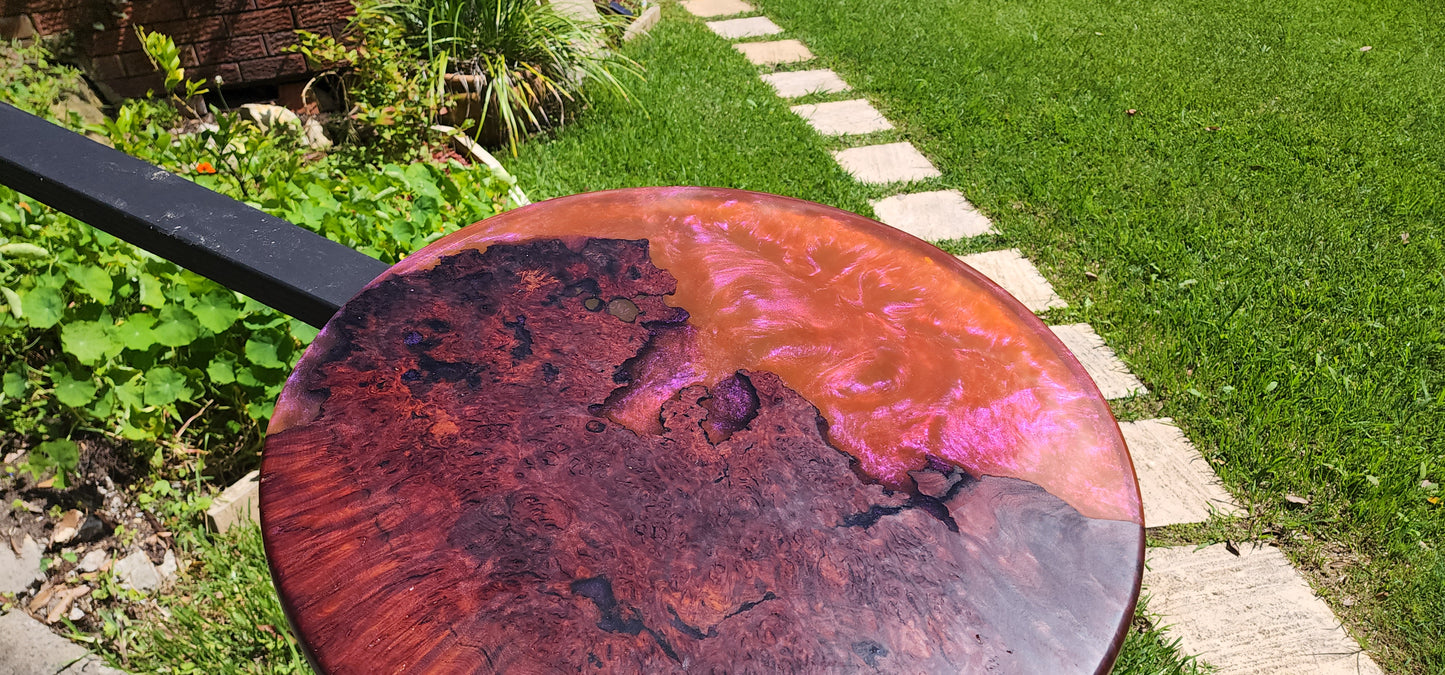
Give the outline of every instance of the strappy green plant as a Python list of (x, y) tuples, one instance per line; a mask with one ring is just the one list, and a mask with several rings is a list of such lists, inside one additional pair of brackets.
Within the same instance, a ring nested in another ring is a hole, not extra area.
[(582, 21), (559, 13), (553, 5), (532, 0), (383, 0), (376, 5), (359, 9), (359, 17), (371, 11), (390, 17), (401, 25), (406, 41), (424, 58), (445, 58), (450, 74), (457, 75), (479, 96), (482, 120), (477, 132), (487, 125), (487, 118), (496, 115), (513, 154), (521, 137), (559, 122), (558, 117), (568, 115), (573, 105), (586, 100), (584, 87), (595, 82), (627, 98), (629, 94), (623, 78), (642, 76), (639, 64), (611, 49), (602, 38), (604, 23)]

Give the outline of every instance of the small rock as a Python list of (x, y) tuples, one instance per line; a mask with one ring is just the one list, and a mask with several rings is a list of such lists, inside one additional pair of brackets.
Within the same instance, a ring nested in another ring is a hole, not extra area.
[(305, 144), (309, 147), (314, 149), (321, 150), (331, 147), (333, 143), (326, 133), (320, 122), (315, 119), (307, 119), (303, 126), (303, 136)]
[(163, 562), (157, 567), (157, 571), (162, 581), (167, 581), (174, 577), (178, 570), (178, 563), (173, 552), (168, 549), (164, 555)]
[(1085, 271), (1084, 274), (1085, 278), (1090, 281), (1097, 281), (1099, 277), (1095, 272)]
[(1354, 598), (1349, 596), (1342, 597), (1341, 604), (1345, 607), (1350, 607), (1355, 606), (1356, 602)]
[(99, 518), (93, 515), (87, 515), (81, 522), (71, 542), (76, 544), (89, 543), (95, 541), (108, 533), (108, 529), (103, 521)]
[(108, 558), (108, 552), (103, 549), (95, 549), (86, 554), (80, 561), (77, 568), (82, 572), (93, 572), (98, 571)]
[(237, 111), (240, 118), (253, 123), (263, 131), (270, 129), (279, 124), (301, 126), (300, 118), (292, 111), (282, 106), (269, 104), (252, 103), (240, 106)]
[(1372, 50), (1372, 46), (1366, 45), (1367, 46), (1362, 46), (1360, 49), (1361, 52), (1368, 52)]
[(40, 570), (42, 547), (27, 535), (17, 548), (17, 553), (12, 553), (9, 547), (0, 547), (0, 593), (20, 593), (26, 590), (34, 583), (44, 578)]
[(136, 550), (115, 563), (113, 567), (113, 574), (120, 584), (124, 587), (139, 591), (146, 592), (157, 589), (163, 581), (155, 565), (153, 565), (145, 552), (140, 550)]
[(1306, 506), (1310, 504), (1310, 500), (1293, 494), (1292, 493), (1285, 496), (1285, 500), (1290, 504), (1298, 506)]
[(52, 531), (50, 543), (54, 546), (67, 543), (74, 539), (84, 515), (80, 511), (72, 509), (64, 514)]
[(86, 616), (86, 612), (78, 606), (72, 606), (72, 607), (67, 617), (70, 621), (74, 622), (79, 621)]

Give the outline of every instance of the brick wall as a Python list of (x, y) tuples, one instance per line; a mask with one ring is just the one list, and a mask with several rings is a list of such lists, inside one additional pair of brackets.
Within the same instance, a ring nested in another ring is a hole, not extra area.
[(94, 77), (121, 96), (140, 96), (162, 82), (140, 47), (133, 25), (170, 35), (180, 47), (189, 78), (210, 78), (220, 74), (227, 87), (302, 81), (309, 75), (303, 57), (282, 50), (296, 41), (295, 29), (338, 35), (353, 10), (350, 0), (0, 0), (0, 27), (30, 25), (40, 36), (72, 32), (81, 51), (90, 57)]

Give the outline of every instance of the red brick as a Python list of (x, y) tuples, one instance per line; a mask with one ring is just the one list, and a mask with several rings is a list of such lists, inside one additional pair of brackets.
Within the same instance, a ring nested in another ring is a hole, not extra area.
[(273, 33), (265, 36), (266, 50), (269, 55), (276, 55), (287, 53), (285, 49), (293, 45), (297, 44), (299, 40), (294, 31), (281, 31), (283, 32)]
[(215, 88), (214, 77), (220, 75), (223, 81), (222, 86), (233, 85), (242, 81), (239, 66), (233, 63), (216, 64), (199, 66), (191, 69), (187, 69), (187, 76), (193, 79), (205, 80), (209, 86)]
[(304, 60), (299, 54), (282, 55), (257, 60), (241, 62), (240, 65), (242, 81), (249, 83), (268, 81), (305, 74), (307, 70)]
[(193, 45), (198, 63), (203, 65), (230, 61), (239, 61), (263, 58), (267, 53), (264, 41), (261, 36), (245, 36), (205, 42), (198, 42)]
[(185, 6), (190, 16), (208, 16), (241, 12), (255, 9), (255, 0), (185, 0)]
[(132, 76), (152, 74), (158, 72), (156, 68), (150, 61), (147, 55), (143, 52), (130, 52), (118, 55), (124, 70)]
[(254, 0), (257, 9), (266, 9), (278, 7), (288, 7), (305, 2), (311, 2), (315, 0)]
[(84, 8), (72, 8), (46, 12), (39, 12), (31, 14), (32, 21), (37, 32), (43, 35), (51, 35), (69, 30), (88, 28), (93, 21), (89, 21), (90, 13)]
[(92, 69), (96, 78), (100, 80), (107, 81), (122, 78), (126, 76), (126, 71), (119, 55), (107, 55), (92, 59)]
[(310, 2), (296, 5), (292, 9), (295, 15), (296, 26), (302, 28), (315, 28), (329, 25), (347, 19), (354, 13), (354, 9), (349, 0), (329, 0), (322, 2)]
[(185, 8), (180, 0), (136, 0), (130, 5), (129, 23), (134, 24), (138, 23), (144, 26), (163, 22), (179, 20), (189, 18)]
[(295, 27), (290, 11), (286, 7), (266, 10), (259, 10), (241, 13), (231, 17), (231, 29), (233, 35), (255, 35), (290, 30)]
[(10, 15), (22, 13), (36, 13), (53, 12), (66, 9), (78, 8), (85, 5), (86, 0), (0, 0), (0, 15)]
[(128, 98), (143, 97), (148, 91), (160, 91), (163, 85), (163, 78), (158, 74), (135, 76), (114, 80), (107, 83), (117, 95)]
[(131, 27), (96, 32), (90, 35), (88, 52), (93, 55), (104, 55), (121, 53), (141, 49), (141, 44)]
[(228, 34), (225, 18), (218, 16), (198, 17), (146, 26), (147, 30), (164, 34), (170, 36), (178, 44), (186, 44), (212, 40), (224, 37)]

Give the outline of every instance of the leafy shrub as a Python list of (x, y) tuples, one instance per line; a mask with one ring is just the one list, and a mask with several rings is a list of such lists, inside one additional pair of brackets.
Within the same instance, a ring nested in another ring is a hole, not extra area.
[[(83, 432), (128, 440), (163, 473), (183, 473), (207, 456), (213, 468), (228, 474), (254, 461), (252, 451), (287, 375), (315, 329), (0, 186), (0, 339), (0, 422), (19, 433), (55, 442)], [(484, 218), (503, 208), (507, 185), (484, 167), (426, 163), (344, 171), (325, 156), (310, 162), (294, 133), (262, 133), (250, 124), (221, 116), (216, 127), (181, 136), (169, 131), (177, 116), (174, 108), (149, 101), (127, 102), (102, 130), (116, 148), (391, 263), (455, 227)], [(50, 89), (33, 81), (35, 77), (76, 77), (44, 63), (45, 53), (29, 47), (22, 55), (34, 65), (15, 69), (0, 85), (0, 99), (36, 114), (48, 115)], [(67, 453), (32, 452), (33, 469), (66, 471)]]
[(418, 57), (405, 43), (400, 25), (388, 17), (362, 10), (350, 22), (350, 39), (344, 42), (331, 37), (298, 30), (299, 43), (291, 49), (303, 55), (311, 67), (322, 71), (313, 82), (328, 82), (346, 109), (339, 130), (343, 139), (351, 143), (343, 151), (360, 150), (369, 156), (400, 160), (414, 159), (430, 133), (429, 129), (442, 103), (441, 74), (443, 65), (440, 60), (427, 61)]

